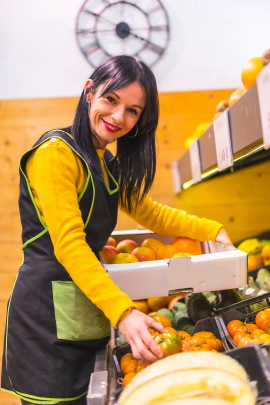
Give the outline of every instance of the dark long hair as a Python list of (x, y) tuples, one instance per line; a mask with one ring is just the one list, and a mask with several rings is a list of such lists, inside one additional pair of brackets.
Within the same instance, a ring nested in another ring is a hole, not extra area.
[[(113, 172), (118, 181), (119, 187), (120, 205), (130, 213), (133, 206), (143, 199), (145, 195), (149, 190), (153, 182), (156, 170), (156, 142), (155, 135), (158, 122), (159, 112), (159, 104), (157, 87), (155, 78), (151, 70), (147, 65), (131, 56), (121, 55), (110, 58), (96, 69), (89, 78), (93, 80), (93, 92), (101, 85), (107, 83), (101, 96), (115, 90), (123, 88), (137, 81), (145, 89), (146, 95), (146, 105), (137, 123), (138, 133), (133, 139), (125, 135), (117, 140), (117, 152), (111, 163)], [(91, 132), (88, 113), (88, 106), (84, 92), (82, 92), (76, 112), (73, 124), (71, 128), (71, 132), (79, 150), (90, 166), (91, 170), (100, 178), (102, 175), (99, 159), (96, 153), (93, 141), (94, 134)], [(136, 126), (127, 135), (133, 136)]]

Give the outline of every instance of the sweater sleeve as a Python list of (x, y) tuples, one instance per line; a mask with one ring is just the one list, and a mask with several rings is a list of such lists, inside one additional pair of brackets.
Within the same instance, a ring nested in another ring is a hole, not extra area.
[(208, 240), (215, 240), (218, 232), (223, 226), (221, 223), (204, 218), (200, 218), (194, 215), (190, 215), (186, 211), (174, 208), (155, 202), (147, 195), (138, 206), (132, 212), (130, 216), (132, 219), (142, 226), (156, 233), (177, 237), (178, 236), (187, 237), (201, 241)]
[(123, 314), (131, 308), (136, 308), (135, 303), (117, 287), (96, 257), (86, 242), (84, 227), (78, 203), (78, 185), (84, 177), (82, 163), (69, 146), (59, 139), (55, 138), (46, 142), (35, 151), (28, 160), (26, 169), (31, 189), (45, 223), (46, 223), (54, 248), (54, 252), (57, 259), (64, 267), (78, 286), (94, 304), (101, 309), (116, 328)]

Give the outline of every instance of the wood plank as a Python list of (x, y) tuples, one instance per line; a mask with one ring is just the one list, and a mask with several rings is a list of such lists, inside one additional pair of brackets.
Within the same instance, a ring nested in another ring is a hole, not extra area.
[(3, 271), (4, 273), (9, 272), (13, 272), (17, 271), (20, 266), (22, 262), (23, 258), (22, 250), (20, 248), (21, 244), (12, 242), (13, 243), (0, 243), (0, 259), (1, 257), (0, 266), (0, 275)]

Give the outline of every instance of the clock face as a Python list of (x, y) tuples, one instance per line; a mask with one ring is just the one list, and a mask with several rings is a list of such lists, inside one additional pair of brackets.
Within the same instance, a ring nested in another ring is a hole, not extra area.
[(160, 0), (86, 0), (79, 11), (76, 23), (76, 36), (79, 47), (89, 63), (94, 67), (97, 67), (109, 57), (122, 54), (133, 55), (137, 57), (151, 67), (158, 62), (164, 53), (168, 45), (169, 39), (169, 21), (167, 13)]

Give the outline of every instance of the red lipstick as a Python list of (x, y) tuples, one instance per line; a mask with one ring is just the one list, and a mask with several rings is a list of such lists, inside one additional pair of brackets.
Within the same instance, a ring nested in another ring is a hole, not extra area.
[(107, 130), (111, 132), (115, 132), (114, 133), (120, 130), (122, 128), (113, 125), (109, 123), (104, 120), (103, 121), (104, 125)]

